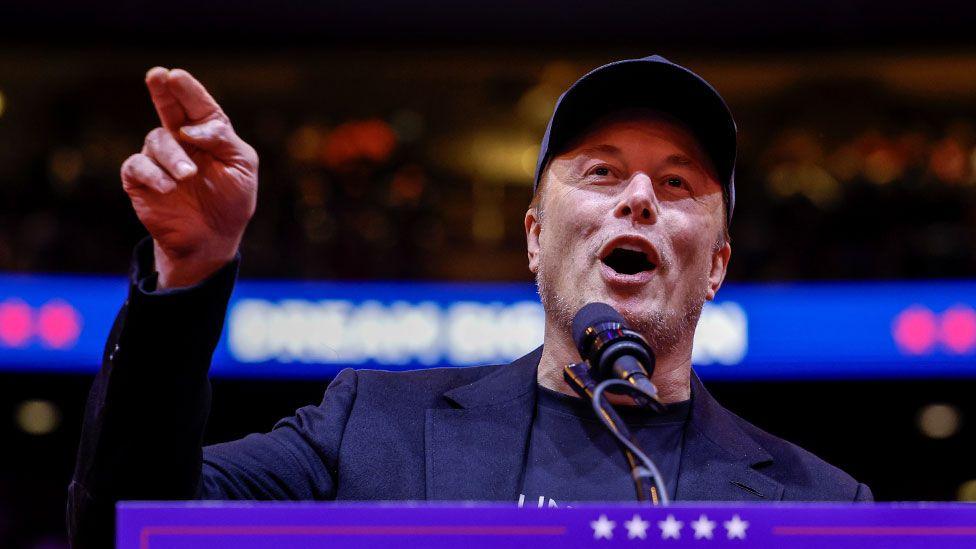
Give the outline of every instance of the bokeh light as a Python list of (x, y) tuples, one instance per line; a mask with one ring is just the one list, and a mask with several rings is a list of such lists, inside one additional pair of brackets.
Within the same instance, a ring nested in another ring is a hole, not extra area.
[(953, 436), (958, 432), (960, 424), (960, 411), (954, 406), (946, 404), (931, 404), (922, 408), (917, 415), (917, 424), (919, 429), (925, 436), (935, 439), (945, 439)]
[(17, 408), (15, 416), (18, 427), (23, 431), (32, 435), (45, 435), (54, 431), (59, 427), (61, 420), (61, 411), (53, 402), (46, 400), (28, 400), (21, 403)]
[(976, 502), (976, 479), (963, 482), (959, 487), (957, 493), (957, 498), (959, 501)]

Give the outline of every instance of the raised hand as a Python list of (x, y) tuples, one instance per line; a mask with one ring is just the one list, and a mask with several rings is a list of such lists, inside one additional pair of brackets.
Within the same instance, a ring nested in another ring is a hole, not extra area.
[(184, 70), (155, 67), (146, 74), (146, 83), (162, 125), (147, 134), (142, 151), (129, 157), (123, 164), (121, 171), (123, 188), (130, 198), (137, 216), (153, 238), (159, 288), (190, 286), (203, 280), (233, 258), (256, 205), (258, 156), (255, 150), (236, 135), (228, 118), (200, 82)]

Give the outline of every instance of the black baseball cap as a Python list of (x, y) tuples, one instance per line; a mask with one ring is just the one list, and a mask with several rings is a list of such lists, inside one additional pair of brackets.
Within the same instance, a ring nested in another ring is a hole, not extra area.
[(690, 70), (656, 54), (644, 58), (621, 60), (598, 67), (579, 79), (559, 97), (541, 144), (533, 191), (537, 190), (544, 169), (551, 158), (559, 153), (600, 117), (622, 109), (648, 108), (670, 115), (688, 127), (712, 162), (723, 188), (727, 219), (730, 224), (735, 201), (734, 172), (737, 149), (736, 142), (737, 128), (730, 110), (721, 96), (708, 82)]

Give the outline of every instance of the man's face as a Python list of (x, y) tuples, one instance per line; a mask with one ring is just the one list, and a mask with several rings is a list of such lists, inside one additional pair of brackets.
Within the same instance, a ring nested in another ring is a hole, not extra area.
[(692, 135), (682, 125), (664, 118), (650, 114), (632, 118), (613, 117), (596, 124), (568, 150), (552, 159), (542, 181), (540, 208), (527, 211), (526, 230), (530, 269), (536, 274), (540, 294), (549, 320), (568, 330), (574, 315), (585, 303), (603, 301), (620, 311), (633, 327), (647, 336), (658, 354), (673, 352), (680, 343), (690, 344), (704, 300), (713, 298), (724, 277), (731, 251), (724, 237), (724, 210), (721, 186), (710, 163)]

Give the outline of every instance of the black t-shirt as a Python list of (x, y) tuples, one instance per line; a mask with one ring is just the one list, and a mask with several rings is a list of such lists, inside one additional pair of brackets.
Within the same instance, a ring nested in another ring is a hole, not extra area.
[[(627, 461), (616, 440), (597, 419), (588, 400), (573, 397), (538, 386), (536, 413), (532, 426), (527, 459), (519, 502), (523, 506), (559, 506), (576, 501), (632, 501), (636, 499), (634, 486)], [(663, 415), (629, 405), (615, 407), (643, 450), (658, 466), (670, 495), (674, 495), (683, 439), (684, 426), (690, 414), (691, 400), (668, 405)]]

